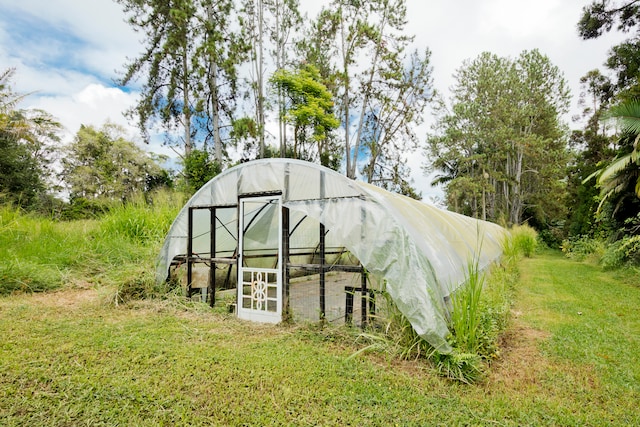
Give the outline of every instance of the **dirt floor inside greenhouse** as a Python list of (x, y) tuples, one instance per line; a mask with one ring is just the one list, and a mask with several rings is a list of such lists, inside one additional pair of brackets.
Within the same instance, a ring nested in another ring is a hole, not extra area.
[[(359, 273), (334, 272), (327, 272), (325, 278), (325, 320), (331, 324), (337, 325), (345, 323), (347, 312), (347, 294), (351, 292), (353, 305), (351, 312), (352, 325), (361, 326), (362, 312), (362, 292), (349, 290), (354, 288), (359, 289), (361, 285), (361, 278)], [(314, 274), (290, 278), (289, 301), (289, 306), (295, 322), (316, 322), (320, 320), (320, 285), (319, 274)], [(216, 292), (216, 299), (233, 300), (236, 292), (236, 288)], [(383, 307), (381, 300), (376, 301), (376, 311)], [(368, 304), (368, 298), (364, 304)]]

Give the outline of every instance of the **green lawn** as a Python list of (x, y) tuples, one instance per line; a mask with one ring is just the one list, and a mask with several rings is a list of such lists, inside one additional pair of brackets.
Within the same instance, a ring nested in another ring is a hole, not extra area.
[(640, 290), (638, 277), (602, 271), (597, 267), (566, 260), (559, 254), (549, 252), (521, 262), (514, 317), (497, 360), (482, 383), (470, 386), (452, 382), (438, 376), (426, 362), (398, 362), (373, 353), (350, 358), (359, 345), (343, 331), (319, 333), (308, 327), (263, 326), (243, 322), (224, 314), (171, 301), (139, 303), (113, 309), (94, 289), (68, 289), (52, 293), (1, 297), (0, 303), (0, 425), (5, 426), (306, 425), (577, 425), (640, 425)]

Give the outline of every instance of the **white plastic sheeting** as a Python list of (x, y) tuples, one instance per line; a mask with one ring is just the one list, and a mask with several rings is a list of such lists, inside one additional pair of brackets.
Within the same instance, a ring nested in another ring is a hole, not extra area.
[[(239, 196), (255, 193), (282, 191), (283, 206), (289, 208), (292, 218), (308, 217), (322, 223), (330, 231), (327, 235), (327, 246), (344, 247), (357, 257), (370, 274), (386, 281), (386, 289), (399, 309), (409, 320), (417, 333), (441, 352), (450, 352), (450, 347), (447, 342), (447, 298), (465, 279), (468, 263), (476, 259), (482, 269), (501, 256), (502, 244), (506, 230), (495, 224), (478, 220), (454, 213), (360, 182), (351, 180), (336, 172), (315, 164), (289, 159), (264, 159), (243, 164), (226, 171), (203, 186), (179, 213), (167, 236), (157, 264), (157, 278), (161, 281), (167, 278), (169, 265), (175, 256), (187, 254), (188, 207), (237, 204)], [(206, 215), (194, 216), (194, 236), (201, 235), (210, 229), (208, 211)], [(227, 249), (232, 252), (235, 242), (232, 233), (227, 233)], [(208, 247), (208, 239), (202, 242), (203, 247)], [(298, 227), (304, 227), (304, 220)]]

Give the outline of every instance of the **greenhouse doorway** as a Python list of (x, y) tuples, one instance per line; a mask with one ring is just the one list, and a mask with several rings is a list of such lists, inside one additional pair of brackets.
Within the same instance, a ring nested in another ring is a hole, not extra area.
[(239, 318), (268, 323), (279, 323), (282, 319), (283, 295), (282, 264), (282, 195), (270, 195), (268, 196), (247, 196), (239, 198), (238, 281), (237, 292), (237, 314)]

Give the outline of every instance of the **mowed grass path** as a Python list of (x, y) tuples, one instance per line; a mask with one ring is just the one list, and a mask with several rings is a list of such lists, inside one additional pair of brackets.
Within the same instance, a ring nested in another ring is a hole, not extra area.
[(640, 289), (637, 276), (601, 272), (597, 267), (565, 260), (559, 254), (547, 253), (521, 262), (521, 280), (517, 292), (513, 322), (505, 338), (501, 358), (490, 366), (484, 382), (470, 386), (443, 380), (424, 362), (398, 362), (377, 354), (349, 358), (358, 348), (351, 335), (341, 332), (318, 332), (306, 327), (263, 326), (242, 322), (227, 315), (173, 303), (155, 302), (117, 308), (106, 306), (96, 291), (89, 289), (70, 289), (52, 293), (0, 298), (0, 426), (14, 426), (297, 425), (421, 425), (640, 425)]

